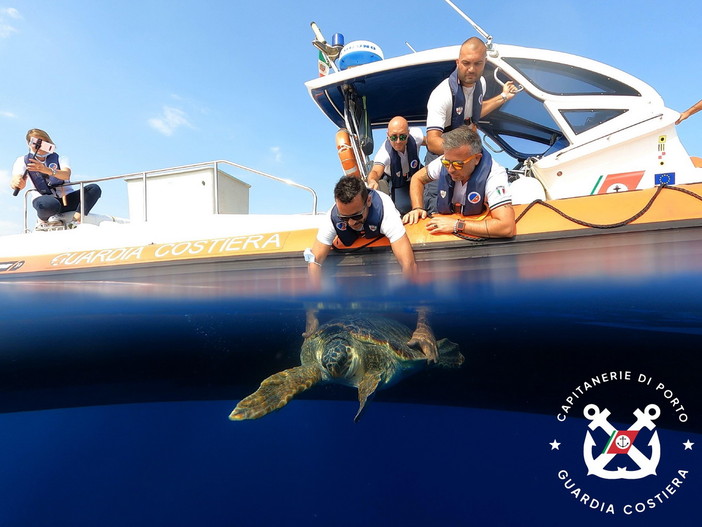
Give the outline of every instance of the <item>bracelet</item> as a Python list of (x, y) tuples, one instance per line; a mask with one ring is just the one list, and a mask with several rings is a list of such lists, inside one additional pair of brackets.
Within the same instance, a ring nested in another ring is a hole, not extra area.
[(52, 173), (52, 176), (55, 177), (56, 175), (56, 169), (52, 168), (54, 167), (49, 167)]
[(485, 218), (484, 223), (486, 231), (486, 238), (490, 238), (490, 235), (487, 222), (487, 218), (486, 220)]
[(503, 103), (507, 101), (508, 99), (507, 95), (503, 93), (500, 94), (500, 95), (502, 99)]
[(417, 210), (422, 210), (426, 211), (427, 210), (422, 207), (416, 207), (412, 209), (411, 210), (410, 212)]

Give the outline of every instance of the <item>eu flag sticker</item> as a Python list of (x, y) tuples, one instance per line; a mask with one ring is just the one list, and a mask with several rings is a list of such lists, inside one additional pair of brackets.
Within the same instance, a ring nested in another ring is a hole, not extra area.
[(675, 185), (675, 172), (671, 172), (668, 173), (655, 174), (654, 183), (656, 185)]

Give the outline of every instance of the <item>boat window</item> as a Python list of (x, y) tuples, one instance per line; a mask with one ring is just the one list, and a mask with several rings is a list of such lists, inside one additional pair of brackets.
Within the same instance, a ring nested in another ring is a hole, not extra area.
[(579, 134), (610, 120), (627, 112), (627, 109), (579, 109), (575, 110), (559, 110), (575, 133)]
[[(507, 151), (509, 155), (519, 160), (523, 160), (530, 157), (539, 157), (568, 146), (561, 130), (544, 106), (543, 102), (537, 99), (527, 92), (523, 91), (499, 108), (481, 119), (479, 123), (479, 128)], [(491, 98), (492, 94), (489, 87), (486, 97)]]
[(503, 59), (531, 81), (536, 87), (545, 92), (556, 95), (611, 95), (642, 96), (636, 89), (620, 81), (593, 71), (566, 64), (535, 59), (508, 57)]

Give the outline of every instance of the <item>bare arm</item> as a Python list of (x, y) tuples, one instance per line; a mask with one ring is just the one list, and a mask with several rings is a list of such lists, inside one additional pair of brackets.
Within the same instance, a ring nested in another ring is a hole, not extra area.
[(27, 167), (29, 171), (35, 172), (39, 172), (44, 174), (48, 176), (52, 176), (65, 181), (69, 181), (71, 174), (71, 168), (66, 168), (58, 170), (53, 173), (51, 168), (48, 167), (41, 162), (35, 159), (31, 158), (28, 160)]
[(503, 87), (501, 94), (488, 100), (483, 101), (481, 113), (481, 117), (483, 117), (500, 107), (508, 100), (509, 100), (515, 96), (518, 90), (513, 81), (507, 81)]
[(313, 254), (314, 254), (316, 263), (308, 263), (308, 275), (313, 284), (317, 286), (321, 283), (322, 266), (331, 249), (330, 245), (323, 244), (323, 243), (316, 239), (311, 249)]
[(417, 326), (411, 338), (408, 342), (408, 346), (418, 346), (427, 357), (427, 363), (437, 362), (438, 358), (438, 348), (436, 340), (428, 321), (428, 307), (419, 307), (417, 310)]
[[(478, 237), (493, 238), (513, 237), (516, 233), (515, 216), (513, 206), (508, 204), (496, 208), (491, 210), (491, 216), (483, 220), (472, 220), (468, 219), (464, 220), (465, 226), (460, 232)], [(427, 224), (427, 230), (433, 234), (448, 234), (453, 233), (456, 226), (457, 221), (454, 217), (434, 215)]]
[(378, 190), (378, 182), (383, 175), (385, 169), (385, 165), (381, 164), (374, 164), (367, 178), (367, 186), (372, 189)]
[(426, 143), (427, 149), (431, 152), (435, 154), (440, 155), (444, 153), (443, 148), (443, 131), (435, 129), (427, 130), (426, 139)]
[(702, 100), (700, 100), (690, 108), (681, 113), (678, 119), (675, 123), (676, 125), (681, 123), (684, 120), (698, 112), (702, 109)]
[(398, 240), (391, 244), (391, 248), (402, 269), (404, 277), (413, 278), (416, 273), (416, 264), (411, 244), (406, 233)]

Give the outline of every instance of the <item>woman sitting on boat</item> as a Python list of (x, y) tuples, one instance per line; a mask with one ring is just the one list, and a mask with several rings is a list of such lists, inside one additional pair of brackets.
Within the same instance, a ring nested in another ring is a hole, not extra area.
[[(11, 187), (15, 190), (15, 195), (26, 186), (27, 175), (31, 180), (34, 187), (41, 195), (32, 201), (33, 206), (36, 210), (39, 220), (38, 229), (59, 228), (66, 226), (63, 220), (57, 217), (57, 214), (74, 211), (72, 222), (81, 222), (80, 207), (80, 190), (69, 192), (67, 188), (71, 174), (71, 169), (67, 157), (59, 156), (55, 151), (56, 147), (47, 132), (40, 129), (32, 129), (27, 132), (26, 137), (29, 149), (29, 154), (17, 158), (13, 166), (12, 173)], [(84, 213), (87, 215), (101, 196), (101, 188), (95, 184), (89, 184), (84, 187), (85, 200), (83, 206)]]

